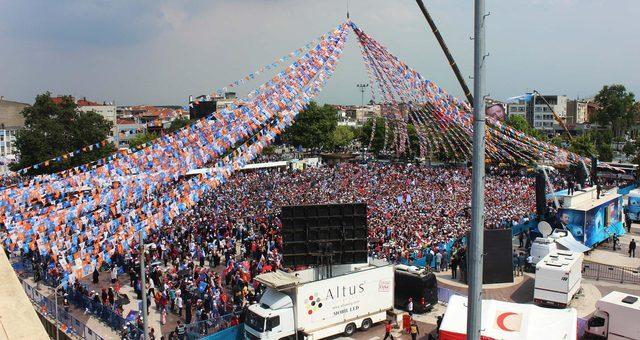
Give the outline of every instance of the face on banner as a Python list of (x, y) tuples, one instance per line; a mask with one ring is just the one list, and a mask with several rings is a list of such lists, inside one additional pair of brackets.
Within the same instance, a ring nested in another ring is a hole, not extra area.
[(494, 104), (486, 107), (485, 111), (485, 115), (493, 118), (500, 121), (504, 121), (506, 118), (506, 112), (503, 105), (498, 103)]
[(558, 218), (563, 227), (570, 231), (573, 236), (578, 240), (583, 241), (584, 239), (584, 212), (568, 209), (560, 209), (558, 212)]

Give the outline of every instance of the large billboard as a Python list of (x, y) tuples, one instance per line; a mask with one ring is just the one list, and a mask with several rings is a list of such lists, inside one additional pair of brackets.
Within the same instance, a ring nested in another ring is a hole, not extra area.
[(612, 234), (623, 235), (625, 232), (623, 225), (622, 210), (622, 196), (611, 201), (605, 203), (588, 211), (585, 216), (585, 245), (589, 246), (589, 247), (606, 239)]
[(580, 242), (585, 243), (584, 232), (585, 212), (577, 210), (567, 209), (558, 209), (558, 218), (563, 227), (570, 231), (574, 238)]
[(576, 240), (583, 242), (586, 246), (590, 247), (606, 239), (612, 234), (623, 235), (625, 232), (623, 225), (623, 220), (622, 196), (614, 199), (595, 207), (588, 211), (584, 211), (569, 209), (559, 209), (557, 216), (561, 224), (570, 231)]

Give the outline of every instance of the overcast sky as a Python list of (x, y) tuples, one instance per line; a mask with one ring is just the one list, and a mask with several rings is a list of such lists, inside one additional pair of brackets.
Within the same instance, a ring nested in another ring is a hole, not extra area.
[[(296, 49), (345, 20), (347, 0), (209, 0), (205, 1), (187, 0), (174, 1), (152, 0), (0, 0), (0, 93), (4, 98), (32, 103), (36, 94), (46, 91), (126, 104), (166, 104), (185, 105), (189, 94), (199, 95), (213, 91)], [(493, 98), (504, 99), (537, 88), (540, 92), (585, 97), (594, 95), (604, 84), (621, 83), (640, 96), (640, 0), (486, 0), (487, 10), (491, 12), (487, 24), (487, 90)], [(440, 48), (414, 0), (350, 0), (351, 19), (366, 32), (423, 75), (458, 96), (462, 94)], [(473, 70), (472, 36), (473, 24), (473, 0), (424, 0), (465, 76), (471, 75)], [(356, 84), (367, 80), (357, 42), (351, 32), (342, 60), (333, 78), (318, 99), (322, 102), (352, 104), (361, 102)], [(242, 95), (267, 79), (259, 78), (237, 91)]]

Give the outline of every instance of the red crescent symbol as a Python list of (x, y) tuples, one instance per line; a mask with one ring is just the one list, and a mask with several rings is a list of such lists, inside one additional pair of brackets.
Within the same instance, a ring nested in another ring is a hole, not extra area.
[(499, 328), (505, 331), (513, 332), (514, 330), (507, 328), (504, 324), (505, 319), (511, 315), (517, 315), (517, 313), (510, 312), (506, 312), (501, 314), (496, 318), (496, 322)]

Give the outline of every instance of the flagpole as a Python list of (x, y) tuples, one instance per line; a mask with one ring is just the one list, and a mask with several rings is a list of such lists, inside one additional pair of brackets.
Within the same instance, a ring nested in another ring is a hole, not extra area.
[(482, 290), (483, 262), (482, 254), (483, 250), (484, 214), (485, 154), (485, 85), (484, 81), (485, 69), (485, 31), (484, 24), (485, 16), (485, 0), (475, 0), (474, 21), (474, 102), (473, 108), (474, 116), (473, 153), (472, 186), (472, 221), (468, 254), (469, 273), (468, 278), (469, 290), (467, 318), (467, 338), (473, 340), (479, 340), (481, 336)]

